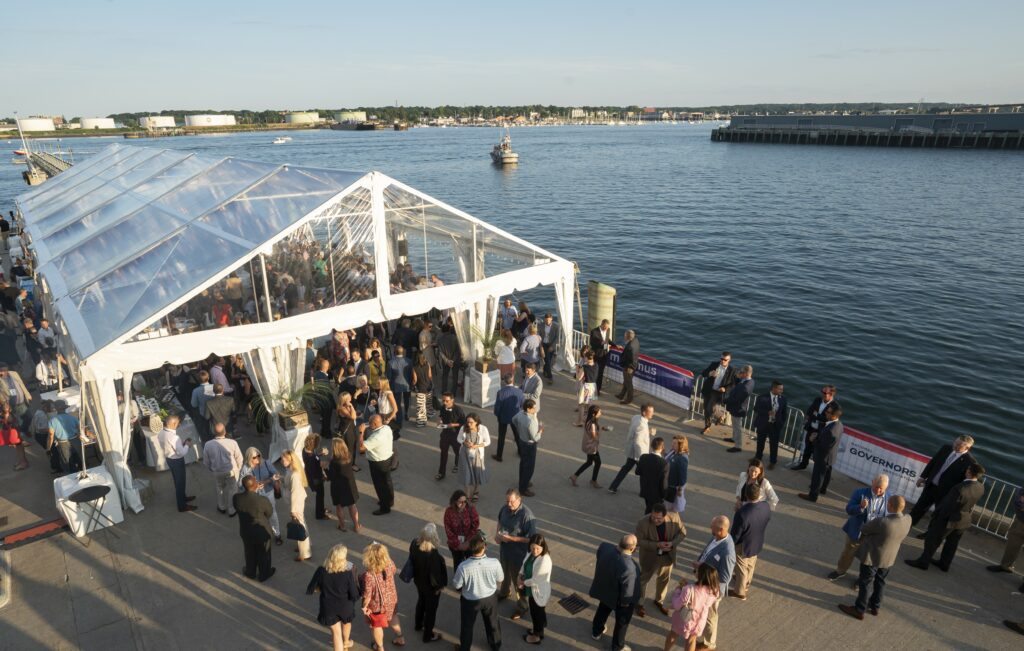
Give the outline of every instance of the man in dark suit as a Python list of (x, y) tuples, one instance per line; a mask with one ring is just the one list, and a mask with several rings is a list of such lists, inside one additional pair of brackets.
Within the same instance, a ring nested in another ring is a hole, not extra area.
[(620, 365), (622, 369), (623, 381), (622, 390), (617, 396), (620, 400), (620, 404), (630, 404), (634, 398), (633, 377), (639, 360), (640, 348), (640, 344), (633, 330), (627, 330), (624, 334), (624, 340), (623, 349), (620, 355)]
[(805, 413), (805, 419), (804, 428), (805, 432), (804, 447), (800, 463), (790, 467), (794, 470), (801, 470), (806, 469), (814, 451), (817, 434), (826, 421), (825, 413), (828, 407), (840, 404), (835, 400), (836, 388), (832, 385), (824, 385), (821, 389), (821, 395), (813, 400)]
[(271, 542), (273, 535), (270, 522), (273, 512), (273, 507), (268, 499), (256, 492), (257, 482), (255, 476), (249, 475), (243, 479), (244, 492), (233, 495), (233, 505), (238, 517), (241, 537), (244, 545), (245, 562), (244, 575), (262, 582), (270, 578), (277, 570), (271, 564)]
[(927, 512), (931, 506), (940, 502), (950, 490), (964, 480), (967, 468), (976, 461), (969, 452), (975, 441), (970, 435), (961, 435), (956, 438), (951, 445), (943, 445), (930, 460), (922, 472), (916, 484), (925, 488), (909, 514), (915, 526)]
[[(873, 615), (878, 615), (886, 578), (891, 567), (895, 564), (899, 549), (911, 528), (910, 518), (903, 514), (905, 501), (902, 496), (894, 495), (889, 497), (887, 504), (887, 513), (884, 517), (872, 519), (860, 528), (860, 537), (856, 555), (861, 562), (858, 583), (858, 596), (854, 606), (839, 605), (839, 609), (856, 619), (863, 620), (865, 611), (869, 611)], [(867, 592), (868, 587), (874, 585), (869, 599)]]
[(778, 459), (778, 448), (781, 432), (786, 419), (788, 403), (783, 394), (783, 384), (777, 380), (773, 380), (769, 394), (758, 396), (754, 405), (754, 427), (757, 437), (755, 458), (762, 460), (766, 438), (769, 443), (769, 459), (768, 470), (774, 469)]
[(640, 495), (645, 500), (645, 514), (650, 514), (654, 505), (663, 503), (666, 495), (669, 469), (667, 461), (663, 458), (664, 446), (664, 440), (660, 437), (652, 438), (650, 452), (641, 455), (637, 463), (637, 474), (639, 475)]
[(758, 556), (764, 545), (766, 529), (771, 518), (771, 508), (766, 500), (761, 500), (761, 489), (759, 484), (745, 484), (743, 491), (743, 504), (735, 514), (730, 533), (736, 548), (736, 563), (735, 570), (736, 588), (729, 591), (728, 595), (745, 601), (753, 578)]
[[(984, 493), (984, 486), (981, 480), (986, 472), (980, 464), (974, 462), (967, 467), (965, 479), (949, 491), (937, 505), (926, 534), (924, 546), (921, 556), (917, 559), (904, 561), (909, 565), (918, 569), (927, 570), (930, 564), (937, 565), (943, 572), (948, 572), (963, 533), (972, 526), (971, 512)], [(940, 558), (936, 561), (933, 556), (941, 543), (942, 547)]]
[(544, 378), (553, 383), (552, 369), (552, 365), (555, 360), (561, 335), (560, 330), (560, 325), (553, 321), (553, 315), (550, 313), (546, 313), (542, 323), (538, 324), (538, 334), (541, 338), (544, 357), (543, 366), (543, 374)]
[(725, 405), (732, 418), (732, 436), (724, 439), (734, 444), (726, 452), (734, 453), (741, 452), (743, 444), (743, 435), (742, 422), (747, 412), (747, 405), (749, 398), (753, 393), (754, 383), (752, 377), (753, 367), (747, 364), (736, 375), (736, 383), (727, 395)]
[(600, 397), (604, 374), (608, 359), (608, 352), (612, 343), (612, 334), (610, 328), (610, 323), (608, 319), (604, 319), (599, 326), (591, 330), (589, 337), (589, 347), (594, 352), (597, 369), (597, 378), (596, 382), (597, 394)]
[(810, 488), (808, 493), (800, 493), (797, 497), (813, 502), (817, 501), (819, 494), (827, 494), (827, 490), (831, 477), (832, 467), (836, 460), (838, 452), (838, 443), (843, 431), (843, 426), (839, 419), (842, 414), (842, 408), (834, 404), (825, 411), (825, 423), (813, 435), (811, 442), (814, 447), (814, 468), (812, 472)]
[(735, 383), (735, 370), (730, 366), (731, 356), (730, 351), (723, 351), (719, 361), (710, 363), (701, 374), (703, 380), (702, 394), (705, 426), (701, 434), (706, 434), (710, 431), (714, 407), (721, 402)]
[(610, 614), (614, 613), (615, 621), (612, 639), (612, 651), (621, 651), (625, 646), (625, 636), (636, 605), (640, 599), (640, 566), (632, 557), (638, 543), (636, 536), (628, 533), (620, 541), (617, 548), (609, 543), (601, 543), (597, 549), (594, 578), (588, 594), (599, 602), (592, 624), (592, 638), (598, 641), (607, 629), (606, 623)]

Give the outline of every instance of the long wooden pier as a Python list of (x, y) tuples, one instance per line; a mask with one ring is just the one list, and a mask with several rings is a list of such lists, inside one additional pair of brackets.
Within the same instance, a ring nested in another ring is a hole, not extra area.
[(711, 132), (711, 141), (719, 142), (807, 145), (859, 146), (915, 148), (994, 149), (1007, 150), (1024, 150), (1024, 131), (929, 132), (906, 130), (827, 129), (798, 127), (735, 127), (729, 126), (716, 129)]

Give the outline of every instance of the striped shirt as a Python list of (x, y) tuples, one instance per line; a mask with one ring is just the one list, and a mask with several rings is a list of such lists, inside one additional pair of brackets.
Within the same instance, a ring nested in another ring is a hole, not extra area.
[(462, 597), (467, 600), (474, 601), (489, 597), (495, 593), (500, 582), (504, 580), (504, 574), (500, 562), (496, 559), (482, 556), (468, 558), (460, 564), (455, 573), (453, 580), (453, 585), (456, 589), (460, 589)]

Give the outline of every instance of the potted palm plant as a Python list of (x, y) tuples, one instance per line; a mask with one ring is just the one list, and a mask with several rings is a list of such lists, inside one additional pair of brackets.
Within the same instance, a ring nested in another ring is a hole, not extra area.
[(474, 346), (480, 346), (483, 350), (478, 354), (474, 364), (474, 368), (482, 373), (487, 373), (489, 369), (496, 368), (496, 360), (495, 347), (501, 336), (499, 331), (485, 332), (474, 325), (471, 329), (473, 337)]
[(475, 326), (470, 329), (473, 339), (471, 348), (476, 355), (473, 366), (467, 374), (467, 380), (465, 384), (465, 400), (471, 404), (487, 407), (493, 404), (500, 384), (500, 374), (497, 368), (496, 359), (494, 348), (501, 335), (496, 332), (486, 332)]
[[(281, 427), (286, 430), (296, 429), (308, 425), (309, 421), (308, 411), (320, 407), (326, 402), (333, 402), (335, 397), (332, 385), (322, 382), (311, 382), (293, 390), (285, 389), (272, 396), (272, 404), (281, 404), (277, 416)], [(258, 395), (254, 395), (252, 400), (254, 416), (258, 430), (263, 431), (268, 426), (270, 415), (263, 401)]]

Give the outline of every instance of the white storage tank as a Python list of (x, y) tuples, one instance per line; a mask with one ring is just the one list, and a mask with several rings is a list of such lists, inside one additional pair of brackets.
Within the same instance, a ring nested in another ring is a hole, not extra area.
[(140, 118), (140, 127), (147, 129), (153, 129), (170, 128), (172, 129), (176, 127), (175, 118), (172, 116), (148, 116)]
[(320, 120), (318, 112), (290, 112), (285, 115), (285, 123), (298, 125), (301, 124), (316, 124)]
[(81, 128), (85, 130), (94, 129), (112, 129), (116, 128), (113, 118), (96, 117), (86, 118), (82, 117), (80, 121)]
[(190, 127), (233, 126), (236, 124), (235, 116), (231, 115), (217, 114), (200, 114), (185, 116), (185, 126)]
[(367, 120), (367, 116), (365, 111), (342, 111), (335, 113), (335, 120), (340, 123), (349, 122), (363, 122)]
[(24, 131), (29, 132), (54, 131), (55, 127), (53, 118), (30, 117), (32, 118), (19, 118), (17, 121), (18, 126)]

